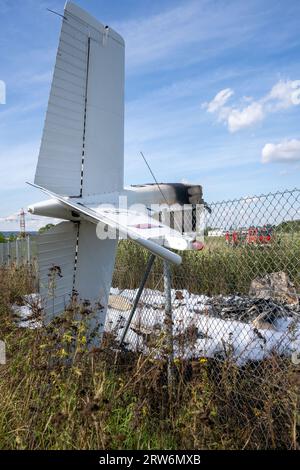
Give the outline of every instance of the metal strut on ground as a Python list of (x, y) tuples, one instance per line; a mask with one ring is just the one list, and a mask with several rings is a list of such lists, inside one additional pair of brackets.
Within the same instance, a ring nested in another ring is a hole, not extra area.
[(138, 291), (136, 296), (129, 316), (120, 341), (119, 346), (121, 347), (127, 334), (129, 328), (135, 312), (142, 293), (150, 273), (152, 267), (155, 260), (155, 255), (151, 254), (149, 257), (143, 277)]

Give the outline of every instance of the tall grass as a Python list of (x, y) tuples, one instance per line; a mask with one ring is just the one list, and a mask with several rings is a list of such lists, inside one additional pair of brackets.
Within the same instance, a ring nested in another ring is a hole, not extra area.
[[(300, 237), (285, 236), (277, 237), (275, 242), (268, 246), (256, 246), (246, 245), (234, 247), (226, 245), (224, 241), (216, 240), (207, 238), (205, 249), (199, 252), (189, 251), (180, 253), (183, 259), (182, 264), (173, 269), (173, 281), (174, 287), (187, 289), (191, 292), (212, 295), (217, 294), (248, 293), (251, 282), (254, 278), (263, 276), (268, 273), (282, 271), (286, 272), (294, 283), (298, 292), (300, 292)], [(114, 282), (119, 287), (129, 288), (138, 287), (146, 262), (148, 255), (146, 251), (130, 241), (121, 241), (119, 245), (116, 266), (116, 272)], [(156, 287), (157, 274), (162, 273), (162, 263), (158, 260), (155, 266), (155, 272), (150, 280), (149, 287)]]
[[(34, 273), (30, 267), (20, 267), (0, 268), (0, 338), (5, 340), (7, 351), (7, 365), (0, 365), (0, 449), (189, 449), (296, 448), (298, 444), (299, 406), (298, 400), (299, 382), (290, 361), (275, 356), (258, 364), (239, 368), (229, 358), (223, 362), (202, 358), (188, 362), (178, 358), (173, 361), (177, 384), (170, 395), (168, 388), (166, 360), (157, 356), (158, 345), (146, 356), (130, 353), (116, 353), (114, 331), (105, 337), (100, 347), (88, 352), (86, 346), (85, 327), (83, 322), (74, 320), (73, 311), (69, 310), (46, 328), (32, 330), (16, 327), (11, 306), (16, 302), (20, 302), (23, 295), (32, 291), (35, 282)], [(137, 255), (142, 266), (145, 261), (145, 254), (139, 251)], [(127, 249), (123, 256), (129, 256)]]

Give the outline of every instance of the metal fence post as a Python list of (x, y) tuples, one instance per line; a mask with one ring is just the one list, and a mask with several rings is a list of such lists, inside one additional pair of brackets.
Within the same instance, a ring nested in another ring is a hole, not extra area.
[(148, 260), (144, 274), (138, 291), (136, 296), (130, 313), (120, 341), (120, 347), (123, 343), (131, 323), (133, 317), (135, 312), (142, 293), (145, 285), (150, 273), (152, 267), (155, 260), (155, 255), (151, 254)]
[(8, 243), (6, 241), (5, 246), (5, 253), (4, 260), (4, 264), (8, 264), (8, 246), (7, 248)]
[(10, 252), (11, 254), (10, 246), (10, 242), (8, 239), (7, 246), (7, 263), (9, 267), (10, 265), (10, 260), (11, 256)]
[(30, 237), (28, 234), (27, 239), (27, 258), (28, 264), (30, 264), (31, 258), (31, 248), (30, 241)]
[(164, 285), (165, 307), (165, 317), (164, 322), (165, 326), (166, 342), (167, 368), (168, 382), (169, 398), (171, 398), (174, 392), (175, 379), (174, 362), (174, 356), (173, 333), (172, 303), (171, 294), (171, 273), (170, 264), (166, 261), (164, 261)]
[(15, 252), (16, 262), (17, 267), (19, 264), (19, 246), (18, 239), (16, 239), (15, 244), (15, 248), (16, 254)]

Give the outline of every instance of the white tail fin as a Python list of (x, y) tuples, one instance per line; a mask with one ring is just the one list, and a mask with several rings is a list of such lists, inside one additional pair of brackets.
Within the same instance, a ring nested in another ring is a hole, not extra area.
[(77, 225), (71, 222), (62, 222), (46, 232), (38, 236), (37, 243), (38, 249), (39, 271), (40, 290), (44, 303), (45, 320), (47, 324), (57, 313), (63, 312), (65, 308), (70, 302), (74, 281), (74, 274), (76, 255), (76, 250), (78, 229)]
[(66, 2), (58, 50), (48, 106), (35, 178), (35, 183), (59, 194), (71, 196), (83, 196), (108, 192), (120, 191), (123, 187), (124, 157), (124, 41), (117, 33), (103, 25), (71, 2)]
[(79, 306), (86, 305), (86, 310), (83, 314), (89, 331), (89, 337), (93, 337), (92, 332), (98, 332), (94, 338), (96, 344), (103, 331), (112, 279), (117, 240), (99, 240), (96, 235), (95, 224), (85, 221), (79, 223), (63, 222), (48, 231), (38, 236), (39, 273), (40, 277), (40, 292), (43, 300), (44, 319), (47, 325), (57, 314), (61, 314), (70, 303), (72, 294), (76, 293)]

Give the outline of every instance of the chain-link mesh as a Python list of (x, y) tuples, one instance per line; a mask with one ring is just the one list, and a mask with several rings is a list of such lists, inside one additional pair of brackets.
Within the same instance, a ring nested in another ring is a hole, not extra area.
[(29, 237), (25, 238), (22, 238), (11, 241), (8, 240), (4, 243), (0, 243), (0, 265), (9, 265), (15, 263), (18, 265), (29, 263), (34, 263), (36, 259), (36, 245), (35, 241), (33, 237)]
[[(272, 445), (279, 446), (284, 439), (284, 428), (288, 429), (293, 416), (299, 378), (297, 370), (300, 362), (300, 310), (299, 305), (300, 283), (300, 190), (296, 190), (209, 204), (211, 213), (205, 212), (204, 247), (202, 251), (191, 251), (183, 253), (183, 265), (172, 269), (172, 287), (171, 291), (173, 360), (175, 365), (184, 369), (184, 375), (192, 379), (204, 366), (215, 387), (214, 400), (217, 395), (224, 419), (235, 420), (231, 425), (245, 426), (252, 423), (255, 432), (266, 433), (266, 446)], [(139, 301), (124, 341), (125, 349), (144, 354), (152, 353), (157, 359), (165, 355), (164, 343), (167, 332), (165, 310), (166, 300), (162, 262), (157, 260)], [(106, 327), (106, 333), (119, 342), (127, 323), (145, 266), (147, 254), (129, 242), (120, 242), (110, 299)], [(266, 409), (269, 405), (274, 420), (272, 431), (266, 427)]]
[[(182, 252), (183, 263), (179, 266), (171, 268), (171, 285), (166, 267), (161, 260), (156, 259), (138, 302), (135, 302), (150, 254), (132, 242), (120, 241), (106, 319), (104, 345), (113, 345), (113, 359), (127, 328), (127, 332), (122, 343), (122, 362), (127, 364), (133, 356), (151, 357), (156, 369), (166, 371), (160, 383), (166, 382), (176, 389), (178, 403), (184, 382), (186, 393), (190, 390), (195, 404), (192, 415), (194, 429), (199, 418), (199, 429), (208, 424), (209, 433), (218, 426), (222, 430), (225, 449), (227, 436), (237, 435), (237, 446), (245, 448), (298, 448), (297, 435), (299, 423), (300, 306), (300, 189), (272, 194), (208, 204), (207, 208), (199, 209), (200, 220), (190, 220), (184, 228), (200, 229), (196, 236), (205, 244), (203, 250)], [(26, 262), (28, 254), (25, 241), (4, 245), (0, 263)], [(35, 249), (32, 245), (29, 256), (35, 255)], [(168, 367), (160, 369), (160, 363), (167, 363)], [(195, 217), (195, 211), (191, 210), (188, 217)], [(195, 448), (199, 445), (195, 434)]]

